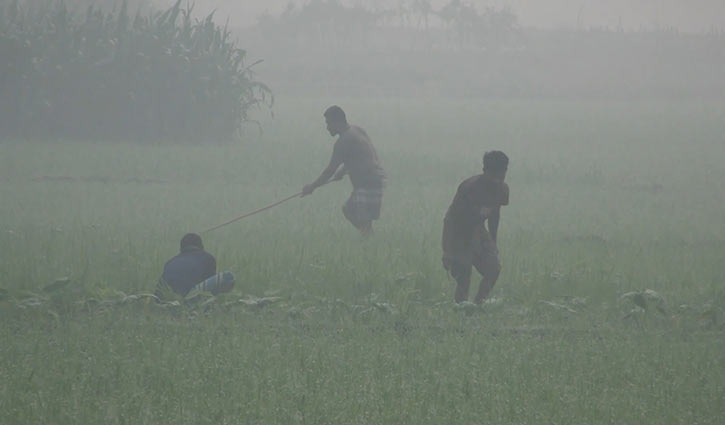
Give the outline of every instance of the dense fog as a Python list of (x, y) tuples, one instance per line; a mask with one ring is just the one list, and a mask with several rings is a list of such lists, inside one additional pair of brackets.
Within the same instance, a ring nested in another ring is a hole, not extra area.
[[(701, 32), (725, 28), (725, 4), (717, 0), (693, 0), (689, 1), (671, 0), (551, 0), (546, 2), (527, 0), (474, 0), (466, 2), (482, 9), (488, 7), (502, 8), (507, 7), (514, 11), (520, 17), (522, 25), (541, 28), (559, 28), (614, 27), (621, 26), (627, 29), (674, 27), (687, 32)], [(216, 9), (223, 15), (230, 15), (234, 26), (249, 26), (255, 23), (259, 15), (266, 12), (274, 14), (282, 12), (290, 3), (299, 6), (310, 3), (310, 0), (247, 0), (243, 1), (221, 0), (202, 0), (195, 2), (201, 11), (208, 11)], [(380, 10), (385, 9), (409, 8), (414, 1), (408, 0), (343, 0), (344, 4)], [(151, 0), (144, 2), (161, 8), (169, 6), (172, 0)], [(445, 0), (431, 0), (430, 4), (435, 10), (442, 7), (449, 1)]]

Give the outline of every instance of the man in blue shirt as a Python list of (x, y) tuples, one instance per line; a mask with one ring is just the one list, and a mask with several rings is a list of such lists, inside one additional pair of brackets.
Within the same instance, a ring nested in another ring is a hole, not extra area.
[(195, 286), (215, 275), (216, 275), (216, 261), (214, 256), (204, 250), (203, 244), (200, 235), (193, 233), (188, 233), (181, 238), (180, 247), (180, 253), (166, 262), (161, 279), (160, 284), (166, 283), (173, 291), (182, 296), (186, 296)]

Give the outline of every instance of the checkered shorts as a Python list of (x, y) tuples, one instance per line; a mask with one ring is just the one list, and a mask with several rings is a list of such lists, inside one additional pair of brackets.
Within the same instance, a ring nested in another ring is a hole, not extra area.
[(367, 222), (379, 219), (380, 215), (383, 192), (383, 188), (355, 188), (349, 198), (343, 207), (343, 211), (346, 217), (357, 222)]

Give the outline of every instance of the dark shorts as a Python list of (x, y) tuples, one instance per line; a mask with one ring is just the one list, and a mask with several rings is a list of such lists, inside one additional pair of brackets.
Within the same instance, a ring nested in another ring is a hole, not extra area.
[(363, 223), (379, 219), (380, 215), (383, 192), (383, 188), (355, 188), (343, 207), (343, 212), (347, 218), (354, 222)]
[(477, 227), (474, 231), (471, 240), (462, 240), (447, 234), (450, 230), (449, 226), (444, 225), (443, 246), (443, 264), (445, 269), (449, 271), (454, 278), (461, 277), (470, 276), (472, 267), (475, 267), (481, 274), (485, 274), (487, 271), (500, 270), (499, 252), (496, 243), (491, 237), (488, 231), (482, 226)]

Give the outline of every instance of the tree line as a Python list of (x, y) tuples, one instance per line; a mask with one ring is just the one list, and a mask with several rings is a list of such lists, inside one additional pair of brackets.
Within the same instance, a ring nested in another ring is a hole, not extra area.
[(517, 44), (522, 33), (517, 16), (508, 8), (499, 9), (487, 6), (482, 12), (470, 3), (463, 0), (451, 0), (437, 11), (428, 0), (400, 0), (395, 8), (367, 7), (360, 5), (348, 5), (339, 0), (311, 0), (300, 7), (291, 2), (282, 13), (276, 16), (266, 13), (259, 18), (257, 28), (269, 38), (285, 38), (294, 37), (303, 41), (319, 44), (365, 43), (370, 36), (381, 28), (399, 28), (418, 31), (425, 37), (432, 37), (434, 33), (445, 32), (445, 43), (451, 46), (460, 47), (478, 46), (483, 47), (505, 46)]

